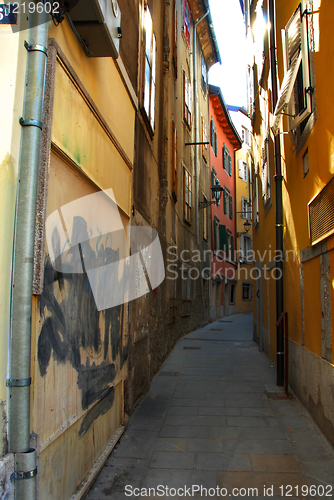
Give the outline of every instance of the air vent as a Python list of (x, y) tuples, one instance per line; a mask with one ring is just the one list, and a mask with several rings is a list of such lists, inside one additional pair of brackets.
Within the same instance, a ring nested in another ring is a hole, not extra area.
[(309, 225), (311, 244), (313, 245), (334, 233), (334, 176), (329, 183), (310, 201), (308, 206), (309, 210)]

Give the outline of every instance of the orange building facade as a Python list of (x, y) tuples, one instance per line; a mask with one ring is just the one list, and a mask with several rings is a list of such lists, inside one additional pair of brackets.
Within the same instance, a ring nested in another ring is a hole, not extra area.
[[(211, 246), (212, 250), (211, 267), (211, 301), (210, 318), (212, 322), (221, 317), (236, 313), (236, 294), (237, 270), (235, 246), (236, 242), (236, 221), (235, 217), (236, 207), (236, 196), (235, 151), (241, 148), (242, 142), (232, 121), (220, 88), (209, 85), (210, 153), (210, 161), (212, 198), (216, 202), (211, 204)], [(216, 190), (220, 187), (220, 191)]]

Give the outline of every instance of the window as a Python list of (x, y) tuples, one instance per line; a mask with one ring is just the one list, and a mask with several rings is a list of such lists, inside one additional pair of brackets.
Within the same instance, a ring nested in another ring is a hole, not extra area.
[(214, 242), (213, 240), (214, 246), (214, 250), (219, 250), (220, 244), (220, 232), (219, 228), (220, 228), (219, 224), (219, 220), (215, 215), (213, 222), (213, 230)]
[(229, 195), (229, 218), (232, 219), (233, 217), (233, 202), (232, 195)]
[(252, 283), (250, 282), (242, 282), (242, 301), (251, 301), (252, 299)]
[(172, 195), (175, 202), (177, 201), (178, 185), (178, 173), (177, 152), (177, 130), (174, 121), (172, 121)]
[(252, 237), (247, 235), (240, 235), (239, 240), (239, 250), (240, 258), (244, 261), (248, 261), (252, 262), (253, 260), (253, 252), (252, 241)]
[(241, 127), (242, 135), (242, 140), (246, 145), (250, 145), (249, 137), (249, 133), (248, 129), (247, 129), (243, 126)]
[(191, 201), (192, 195), (192, 187), (191, 185), (192, 181), (190, 173), (184, 167), (184, 218), (190, 225), (191, 223), (191, 207), (192, 199)]
[(176, 3), (176, 0), (173, 0), (173, 24), (172, 29), (173, 27), (173, 31), (172, 50), (172, 60), (174, 69), (175, 79), (177, 79), (177, 43), (178, 23)]
[[(201, 117), (202, 127), (202, 135), (201, 140), (203, 143), (208, 142), (207, 131), (207, 125), (205, 121), (203, 116)], [(207, 158), (206, 156), (208, 148), (208, 146), (207, 144), (203, 144), (202, 147), (202, 156), (205, 161), (206, 162), (207, 162)]]
[(206, 94), (207, 90), (207, 68), (204, 56), (202, 53), (202, 62), (201, 66), (202, 74), (202, 88), (205, 94)]
[[(208, 239), (208, 233), (207, 214), (207, 206), (204, 205), (203, 210), (202, 208), (203, 220), (202, 219), (203, 227), (203, 238), (206, 242)], [(206, 196), (203, 193), (203, 200), (202, 200), (204, 204), (208, 201)]]
[(210, 125), (210, 143), (214, 153), (216, 157), (217, 155), (217, 139), (216, 126), (214, 122), (213, 118), (211, 118)]
[(241, 159), (239, 159), (238, 162), (239, 174), (239, 178), (240, 178), (246, 182), (247, 182), (247, 163), (245, 160)]
[(185, 71), (183, 69), (183, 92), (184, 114), (184, 121), (190, 129), (191, 125), (191, 85), (189, 80)]
[(248, 220), (252, 220), (252, 202), (246, 198), (242, 197), (242, 218)]
[(222, 152), (223, 158), (223, 167), (226, 172), (228, 175), (232, 176), (232, 162), (231, 157), (228, 149), (225, 144), (223, 147), (223, 154)]
[(231, 194), (230, 193), (229, 189), (225, 186), (223, 193), (224, 199), (224, 214), (226, 214), (231, 220), (233, 217), (233, 199)]
[(271, 199), (271, 172), (270, 157), (269, 138), (267, 137), (264, 142), (262, 150), (262, 194), (264, 205)]
[(236, 284), (232, 283), (230, 285), (230, 304), (234, 304), (235, 302), (235, 285)]
[(153, 30), (153, 25), (149, 7), (146, 5), (144, 12), (144, 39), (145, 53), (144, 76), (144, 86), (143, 95), (144, 109), (150, 125), (154, 132), (155, 108), (155, 84), (156, 62), (156, 39)]
[(257, 167), (255, 171), (253, 186), (253, 194), (254, 208), (254, 212), (253, 217), (254, 227), (257, 227), (259, 223), (259, 172), (259, 166), (257, 163)]
[(247, 107), (248, 114), (251, 120), (253, 120), (255, 111), (255, 107), (254, 100), (255, 100), (254, 93), (254, 66), (248, 66), (247, 71), (247, 86), (248, 90), (247, 95), (248, 100)]
[(308, 15), (304, 14), (306, 6), (303, 0), (299, 5), (287, 24), (282, 35), (284, 70), (284, 77), (274, 113), (273, 131), (277, 132), (279, 127), (280, 117), (287, 106), (287, 113), (289, 116), (288, 123), (289, 131), (294, 130), (300, 125), (302, 129), (300, 132), (305, 128), (306, 120), (312, 111), (312, 95), (315, 89), (311, 86), (310, 75), (310, 68), (308, 38)]
[(230, 260), (234, 260), (234, 239), (231, 231), (224, 225), (219, 225), (219, 249), (224, 252), (225, 252), (226, 256), (226, 258)]
[(191, 20), (189, 5), (187, 0), (184, 0), (184, 8), (183, 31), (189, 47), (190, 47), (190, 18)]
[(309, 230), (311, 245), (314, 245), (334, 233), (334, 176), (324, 187), (308, 204), (309, 224)]

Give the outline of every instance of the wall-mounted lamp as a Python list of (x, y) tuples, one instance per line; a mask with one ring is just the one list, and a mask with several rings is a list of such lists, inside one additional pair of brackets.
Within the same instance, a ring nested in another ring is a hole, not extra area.
[(202, 202), (199, 202), (199, 209), (201, 209), (205, 208), (214, 203), (216, 203), (220, 200), (221, 196), (221, 194), (224, 190), (224, 189), (219, 183), (219, 181), (216, 177), (216, 186), (211, 187), (212, 192), (212, 196), (213, 200), (212, 201), (206, 200)]
[(237, 237), (241, 235), (247, 234), (249, 231), (251, 227), (251, 224), (247, 219), (244, 224), (243, 223), (245, 231), (243, 232), (239, 232), (237, 233)]

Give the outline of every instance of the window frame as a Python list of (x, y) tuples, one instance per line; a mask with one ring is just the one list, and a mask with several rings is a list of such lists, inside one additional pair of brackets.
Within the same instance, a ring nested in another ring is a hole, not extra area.
[(184, 207), (184, 220), (190, 225), (191, 225), (191, 221), (192, 195), (192, 177), (190, 173), (186, 167), (184, 166), (183, 178), (184, 182), (183, 191), (184, 197), (183, 201)]
[[(144, 5), (143, 36), (143, 50), (142, 85), (142, 107), (141, 107), (146, 123), (149, 127), (150, 135), (153, 137), (155, 129), (155, 102), (156, 80), (156, 71), (157, 51), (156, 38), (153, 26), (153, 19), (148, 4)], [(149, 33), (151, 34), (150, 41), (149, 39)], [(149, 24), (150, 31), (148, 31), (148, 26)]]
[(191, 85), (190, 79), (189, 79), (185, 70), (184, 68), (183, 71), (183, 120), (189, 129), (191, 129), (191, 115), (192, 117), (191, 108), (192, 104)]
[[(282, 32), (283, 62), (284, 72), (284, 76), (274, 112), (272, 128), (275, 134), (278, 133), (281, 122), (281, 117), (285, 109), (288, 116), (288, 130), (293, 143), (294, 141), (294, 134), (297, 133), (297, 127), (312, 114), (314, 106), (314, 87), (312, 86), (310, 69), (311, 63), (310, 57), (311, 51), (308, 36), (308, 15), (304, 15), (307, 8), (305, 0), (302, 0), (292, 15)], [(299, 43), (295, 43), (295, 30), (293, 31), (294, 37), (294, 43), (289, 45), (289, 29), (295, 24), (299, 33), (300, 31)], [(300, 110), (296, 98), (297, 94), (299, 98), (303, 95), (304, 107)]]
[(176, 201), (177, 203), (178, 189), (178, 172), (177, 151), (177, 132), (176, 125), (174, 121), (172, 121), (172, 195), (175, 203)]
[(183, 0), (183, 33), (187, 42), (189, 49), (191, 45), (191, 18), (190, 9), (189, 5), (188, 0)]

